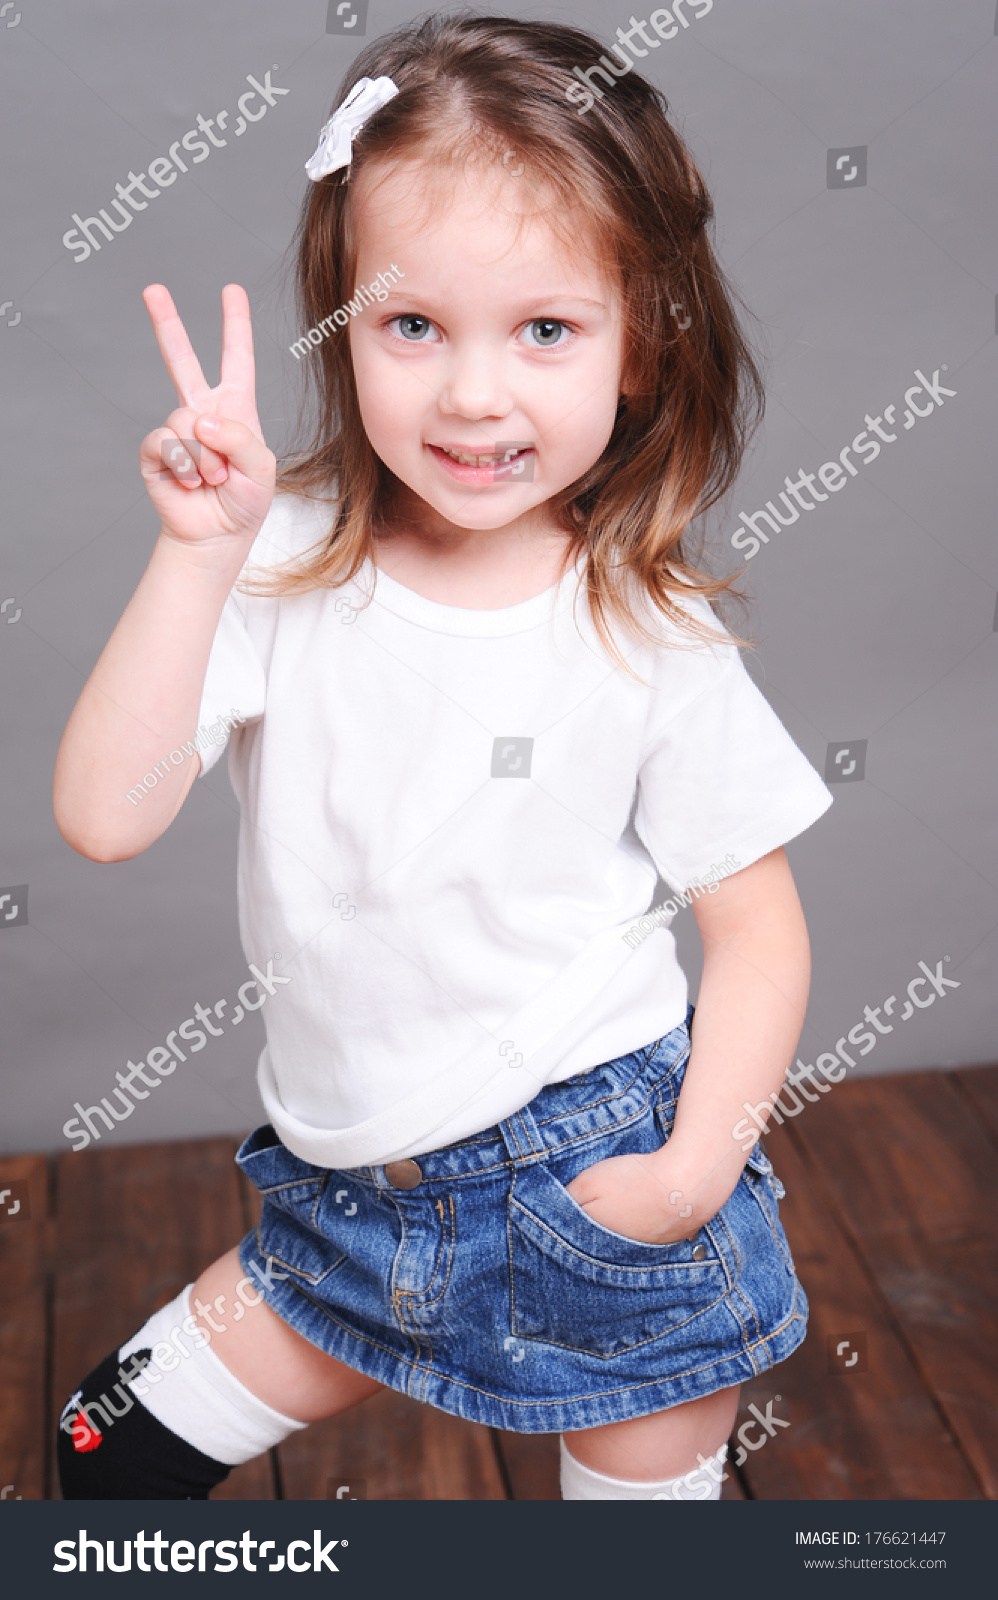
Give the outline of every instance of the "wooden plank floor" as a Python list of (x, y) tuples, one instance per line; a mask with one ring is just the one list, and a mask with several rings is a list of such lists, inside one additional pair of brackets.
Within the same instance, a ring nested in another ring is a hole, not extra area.
[[(780, 1209), (811, 1308), (808, 1339), (790, 1360), (744, 1386), (730, 1453), (745, 1456), (724, 1483), (724, 1499), (997, 1499), (998, 1486), (998, 1067), (846, 1081), (766, 1139), (787, 1194)], [(64, 1155), (0, 1157), (0, 1395), (0, 1489), (6, 1499), (59, 1497), (51, 1443), (57, 1414), (78, 1378), (237, 1239), (255, 1219), (258, 1198), (232, 1163), (235, 1141), (219, 1138)], [(213, 1498), (559, 1499), (557, 1436), (521, 1436), (484, 1428), (386, 1391), (352, 1411), (309, 1428), (262, 1458), (234, 1470)]]

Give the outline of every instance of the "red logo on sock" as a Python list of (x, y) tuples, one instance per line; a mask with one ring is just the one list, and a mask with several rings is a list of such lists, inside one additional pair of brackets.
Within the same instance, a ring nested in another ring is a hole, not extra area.
[(78, 1412), (71, 1421), (70, 1428), (74, 1442), (74, 1448), (77, 1452), (84, 1453), (96, 1449), (102, 1441), (102, 1436), (99, 1430), (82, 1414)]

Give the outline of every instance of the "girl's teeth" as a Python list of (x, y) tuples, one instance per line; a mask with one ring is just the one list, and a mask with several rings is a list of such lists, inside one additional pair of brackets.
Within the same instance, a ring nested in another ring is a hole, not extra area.
[[(444, 448), (444, 453), (459, 463), (480, 467), (493, 467), (507, 462), (507, 456), (505, 452), (500, 455), (494, 452), (486, 454), (474, 455)], [(508, 459), (515, 459), (514, 455)], [(522, 453), (518, 451), (516, 455)]]

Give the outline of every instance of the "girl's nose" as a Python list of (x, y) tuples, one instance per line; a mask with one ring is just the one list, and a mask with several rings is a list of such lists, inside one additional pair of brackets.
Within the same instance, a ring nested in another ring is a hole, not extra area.
[(443, 414), (459, 416), (475, 421), (500, 420), (509, 415), (514, 405), (502, 353), (477, 347), (454, 355), (438, 399), (439, 408)]

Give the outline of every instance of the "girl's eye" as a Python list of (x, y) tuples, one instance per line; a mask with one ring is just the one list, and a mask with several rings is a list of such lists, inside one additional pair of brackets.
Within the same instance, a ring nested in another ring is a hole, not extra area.
[(534, 320), (526, 326), (532, 338), (528, 341), (536, 348), (554, 348), (566, 342), (560, 335), (569, 333), (566, 323), (553, 319), (544, 318)]
[(399, 337), (409, 342), (436, 342), (429, 336), (436, 331), (428, 318), (414, 314), (405, 314), (393, 319), (388, 326), (397, 332)]

